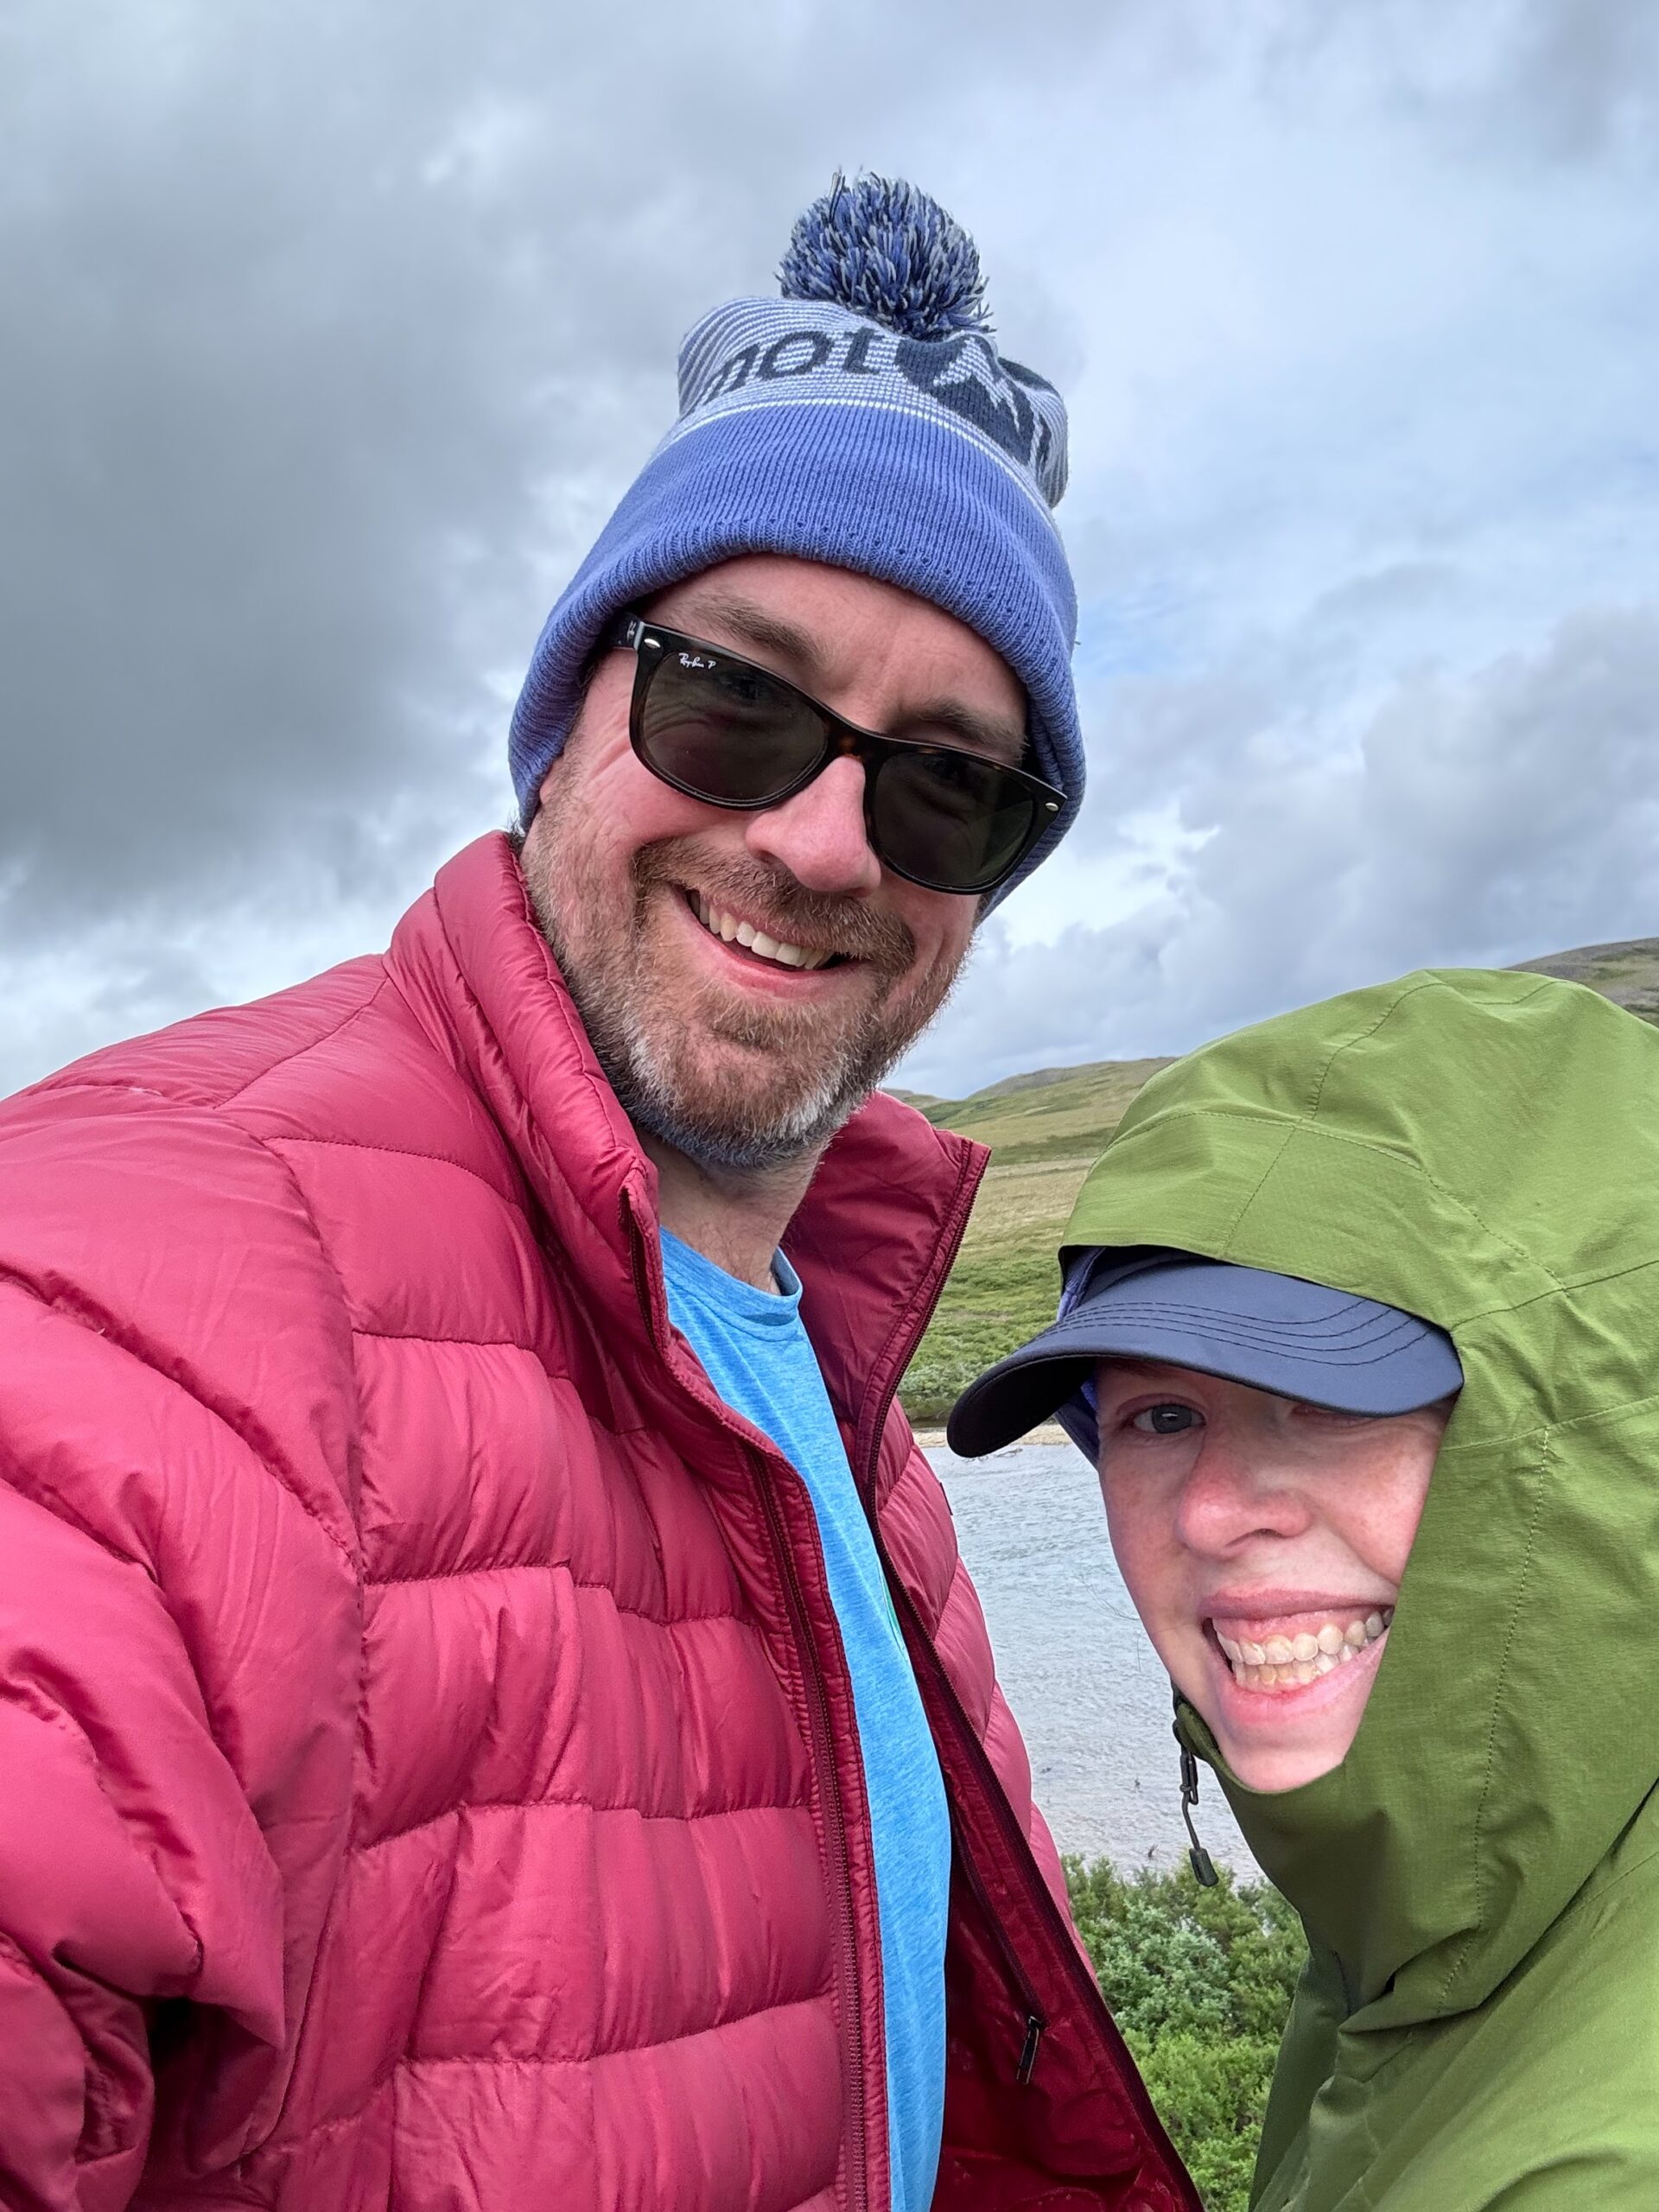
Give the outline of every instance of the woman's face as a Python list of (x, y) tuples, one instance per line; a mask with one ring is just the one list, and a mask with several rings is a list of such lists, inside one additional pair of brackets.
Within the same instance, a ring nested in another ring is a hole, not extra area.
[(1366, 1417), (1332, 1412), (1174, 1366), (1112, 1359), (1097, 1370), (1101, 1481), (1113, 1548), (1130, 1596), (1173, 1681), (1209, 1725), (1229, 1768), (1249, 1787), (1267, 1792), (1292, 1789), (1331, 1771), (1351, 1745), (1388, 1640), (1389, 1626), (1452, 1402), (1401, 1416)]

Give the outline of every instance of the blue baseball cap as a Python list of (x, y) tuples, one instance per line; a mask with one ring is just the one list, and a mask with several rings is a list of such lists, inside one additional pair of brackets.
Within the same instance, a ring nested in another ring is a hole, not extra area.
[(1056, 1322), (980, 1377), (960, 1396), (949, 1418), (946, 1440), (957, 1454), (974, 1458), (1003, 1447), (1046, 1419), (1057, 1418), (1092, 1461), (1099, 1455), (1092, 1375), (1101, 1358), (1154, 1359), (1338, 1411), (1376, 1416), (1399, 1414), (1433, 1404), (1462, 1389), (1463, 1370), (1450, 1336), (1433, 1324), (1388, 1305), (1292, 1276), (1160, 1249), (1128, 1253), (1096, 1248), (1072, 1259)]

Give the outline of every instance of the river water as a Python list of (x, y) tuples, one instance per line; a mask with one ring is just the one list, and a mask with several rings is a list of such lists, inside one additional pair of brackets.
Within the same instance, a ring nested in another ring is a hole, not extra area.
[[(979, 1460), (964, 1460), (939, 1447), (928, 1453), (947, 1491), (961, 1551), (981, 1596), (1004, 1690), (1020, 1725), (1032, 1758), (1034, 1793), (1062, 1850), (1109, 1856), (1124, 1871), (1179, 1865), (1185, 1854), (1169, 1684), (1137, 1618), (1111, 1556), (1095, 1475), (1071, 1445), (1020, 1445)], [(1258, 1872), (1212, 1776), (1201, 1765), (1198, 1828), (1211, 1855), (1246, 1876)]]

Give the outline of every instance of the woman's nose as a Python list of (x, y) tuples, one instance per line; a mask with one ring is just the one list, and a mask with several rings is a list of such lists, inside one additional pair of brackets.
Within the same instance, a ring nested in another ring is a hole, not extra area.
[(1176, 1514), (1178, 1535), (1189, 1549), (1213, 1554), (1225, 1554), (1249, 1539), (1267, 1535), (1286, 1538), (1305, 1532), (1313, 1519), (1309, 1505), (1290, 1472), (1211, 1430), (1205, 1433), (1205, 1441), (1183, 1484)]
[(838, 894), (874, 890), (881, 881), (881, 864), (869, 844), (864, 813), (864, 770), (857, 760), (843, 757), (832, 760), (815, 779), (790, 799), (749, 817), (745, 842), (750, 852), (782, 867), (807, 889), (825, 893)]

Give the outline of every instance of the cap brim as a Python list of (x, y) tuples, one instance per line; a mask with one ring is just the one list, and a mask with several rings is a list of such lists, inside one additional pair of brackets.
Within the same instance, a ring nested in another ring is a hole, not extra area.
[(972, 1383), (954, 1406), (947, 1425), (948, 1445), (961, 1456), (977, 1458), (1014, 1441), (1046, 1420), (1067, 1413), (1066, 1430), (1093, 1457), (1094, 1418), (1078, 1394), (1102, 1358), (1141, 1358), (1183, 1367), (1338, 1411), (1379, 1416), (1399, 1414), (1436, 1402), (1461, 1389), (1462, 1370), (1449, 1338), (1434, 1325), (1393, 1307), (1287, 1276), (1230, 1264), (1185, 1260), (1131, 1272), (1080, 1300), (1071, 1311)]

